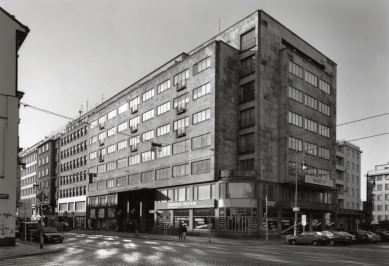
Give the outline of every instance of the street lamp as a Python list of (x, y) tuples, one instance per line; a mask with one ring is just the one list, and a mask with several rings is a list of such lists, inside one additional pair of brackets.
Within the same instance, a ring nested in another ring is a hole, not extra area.
[(43, 247), (43, 227), (42, 222), (43, 220), (41, 208), (42, 208), (42, 202), (40, 208), (38, 208), (38, 202), (37, 191), (37, 187), (39, 187), (39, 185), (37, 184), (33, 184), (33, 187), (35, 187), (36, 193), (36, 207), (39, 211), (40, 219), (40, 249), (44, 248)]
[[(304, 152), (303, 152), (299, 154), (297, 149), (296, 152), (296, 159), (295, 178), (295, 206), (294, 210), (295, 214), (294, 231), (294, 235), (296, 238), (297, 232), (298, 214), (297, 199), (298, 195), (297, 190), (297, 180), (299, 169), (300, 161), (302, 164), (302, 170), (304, 171), (305, 167), (304, 154)], [(301, 174), (304, 175), (304, 172)]]

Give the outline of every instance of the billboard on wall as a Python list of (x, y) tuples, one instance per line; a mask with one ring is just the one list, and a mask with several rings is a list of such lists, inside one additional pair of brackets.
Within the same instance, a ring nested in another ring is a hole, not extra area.
[(319, 185), (330, 187), (333, 187), (333, 180), (329, 179), (324, 179), (320, 177), (312, 176), (309, 175), (305, 175), (305, 182), (308, 183)]

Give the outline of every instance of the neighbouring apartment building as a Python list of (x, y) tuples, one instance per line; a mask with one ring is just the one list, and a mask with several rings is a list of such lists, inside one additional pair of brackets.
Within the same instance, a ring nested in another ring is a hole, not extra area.
[(18, 190), (18, 181), (19, 175), (18, 164), (23, 162), (18, 162), (18, 154), (21, 150), (19, 147), (19, 103), (24, 94), (23, 92), (18, 90), (18, 52), (29, 32), (29, 28), (21, 23), (5, 10), (0, 7), (0, 62), (0, 78), (1, 82), (0, 87), (0, 246), (15, 246), (15, 218), (19, 194)]
[(361, 201), (361, 157), (362, 152), (358, 146), (344, 140), (338, 140), (336, 146), (336, 186), (338, 194), (338, 201), (339, 205), (338, 216), (338, 229), (341, 230), (347, 231), (358, 228), (361, 229), (364, 213), (362, 210)]

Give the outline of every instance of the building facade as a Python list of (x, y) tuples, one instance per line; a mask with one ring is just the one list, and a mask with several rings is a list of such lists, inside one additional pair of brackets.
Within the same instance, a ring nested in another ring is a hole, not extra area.
[(385, 225), (386, 228), (388, 228), (387, 224), (389, 223), (389, 163), (382, 165), (376, 165), (374, 170), (368, 171), (367, 176), (367, 211), (369, 215), (368, 219), (369, 225)]
[(362, 152), (359, 147), (347, 141), (342, 140), (337, 142), (336, 151), (336, 186), (338, 194), (338, 201), (339, 205), (338, 216), (338, 229), (347, 231), (359, 228), (360, 230), (364, 216), (364, 212), (362, 211), (361, 198), (361, 156)]
[(15, 245), (15, 217), (19, 193), (17, 191), (19, 174), (18, 169), (18, 152), (20, 151), (18, 147), (19, 143), (18, 135), (19, 113), (19, 102), (25, 93), (18, 91), (18, 52), (22, 44), (29, 32), (29, 28), (21, 23), (13, 16), (0, 7), (0, 33), (1, 37), (0, 44), (0, 57), (1, 61), (0, 68), (0, 77), (1, 81), (0, 90), (0, 217), (0, 246)]

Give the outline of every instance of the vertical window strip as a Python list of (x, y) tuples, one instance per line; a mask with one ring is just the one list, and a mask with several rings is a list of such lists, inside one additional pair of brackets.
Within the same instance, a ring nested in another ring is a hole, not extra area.
[(330, 95), (331, 93), (331, 88), (330, 84), (320, 79), (319, 82), (319, 89), (326, 93)]
[(148, 100), (153, 97), (154, 97), (154, 88), (151, 89), (142, 94), (142, 102), (144, 102)]
[(125, 103), (118, 108), (118, 114), (120, 114), (128, 110), (128, 103)]
[(205, 95), (210, 93), (211, 89), (210, 83), (208, 83), (200, 87), (193, 90), (193, 98), (194, 100), (201, 97), (205, 96)]
[(303, 79), (303, 68), (291, 61), (289, 61), (289, 72), (294, 75), (300, 78), (301, 79)]
[(297, 114), (290, 111), (289, 110), (288, 121), (288, 122), (299, 127), (303, 127), (303, 123), (302, 116)]
[(313, 109), (317, 110), (318, 108), (318, 103), (317, 99), (314, 98), (306, 94), (305, 95), (305, 105)]
[(290, 98), (301, 103), (303, 103), (303, 93), (299, 90), (298, 90), (293, 87), (289, 86), (289, 98)]
[(178, 154), (189, 151), (190, 145), (189, 140), (185, 140), (180, 142), (174, 143), (173, 143), (172, 147), (173, 151), (173, 155)]

